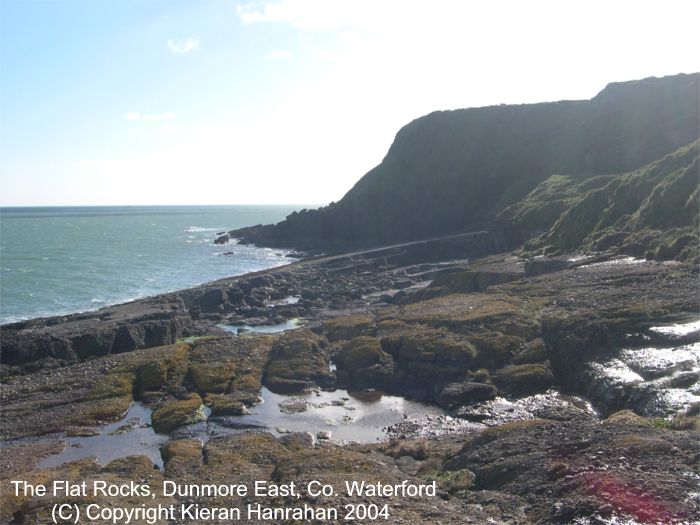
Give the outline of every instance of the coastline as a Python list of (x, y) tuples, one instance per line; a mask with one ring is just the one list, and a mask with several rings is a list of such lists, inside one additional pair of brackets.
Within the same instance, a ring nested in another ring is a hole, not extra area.
[[(150, 465), (150, 478), (195, 482), (203, 476), (225, 482), (229, 471), (200, 458), (216, 455), (241, 462), (240, 450), (248, 450), (239, 474), (250, 482), (263, 475), (254, 457), (266, 449), (276, 465), (294, 465), (291, 480), (308, 477), (342, 485), (343, 480), (401, 482), (400, 475), (423, 481), (436, 480), (447, 502), (440, 514), (448, 522), (464, 515), (463, 500), (449, 495), (466, 494), (475, 499), (488, 492), (499, 504), (467, 511), (477, 520), (518, 518), (527, 494), (539, 494), (527, 504), (545, 522), (608, 504), (603, 489), (585, 494), (556, 474), (539, 475), (543, 463), (556, 470), (547, 449), (563, 446), (575, 435), (588, 442), (568, 459), (568, 475), (585, 484), (589, 470), (575, 466), (616, 461), (616, 476), (625, 483), (648, 484), (652, 479), (635, 468), (641, 462), (664, 480), (664, 517), (695, 515), (683, 502), (688, 490), (678, 472), (693, 472), (684, 464), (695, 419), (684, 415), (693, 395), (692, 369), (684, 368), (685, 349), (700, 345), (700, 330), (675, 330), (697, 320), (698, 284), (692, 264), (640, 260), (610, 255), (524, 259), (519, 252), (506, 252), (496, 237), (479, 232), (344, 254), (312, 258), (88, 313), (3, 326), (3, 457), (9, 475), (35, 472), (37, 459), (57, 457), (42, 472), (73, 480), (76, 467), (95, 476), (118, 465), (128, 480)], [(144, 407), (138, 432), (149, 432), (156, 448), (105, 463), (86, 458), (60, 464), (67, 439), (89, 452), (106, 436), (103, 426), (130, 442), (132, 407)], [(372, 443), (344, 443), (323, 414), (337, 414), (334, 425), (362, 425), (359, 415), (377, 413), (376, 397), (396, 400), (407, 411), (394, 422), (372, 423), (384, 438)], [(628, 384), (609, 372), (612, 348), (618, 360), (636, 367), (650, 343), (681, 359)], [(619, 441), (664, 443), (684, 452), (672, 460), (661, 449), (626, 449), (624, 462), (617, 461)], [(412, 521), (425, 511), (429, 498), (397, 506), (399, 499), (380, 497), (393, 506), (392, 514)], [(503, 468), (503, 451), (523, 442), (531, 443), (528, 454), (513, 457), (508, 478), (492, 478), (489, 469)], [(277, 410), (308, 425), (313, 434), (281, 428)], [(433, 415), (419, 416), (403, 399), (435, 407)], [(353, 499), (338, 495), (325, 501), (336, 509)], [(568, 506), (551, 507), (550, 491), (557, 491)], [(154, 471), (149, 453), (163, 458), (161, 470)], [(689, 395), (673, 399), (666, 394), (679, 388)], [(629, 515), (630, 509), (616, 503), (615, 510)], [(344, 463), (357, 465), (348, 472), (337, 467)], [(473, 453), (487, 461), (475, 465)], [(261, 388), (268, 401), (260, 406)]]
[(100, 311), (143, 301), (154, 300), (162, 296), (181, 293), (188, 291), (207, 287), (222, 282), (238, 278), (242, 278), (255, 275), (266, 272), (273, 269), (287, 267), (306, 259), (301, 252), (297, 251), (293, 252), (289, 251), (300, 256), (291, 258), (289, 254), (284, 256), (289, 258), (289, 262), (238, 274), (233, 274), (217, 278), (190, 286), (161, 291), (156, 293), (139, 297), (127, 298), (92, 309), (70, 311), (48, 315), (28, 316), (6, 322), (0, 324), (0, 329), (14, 325), (26, 323), (31, 323), (56, 318), (64, 318), (76, 316), (82, 316), (99, 313)]

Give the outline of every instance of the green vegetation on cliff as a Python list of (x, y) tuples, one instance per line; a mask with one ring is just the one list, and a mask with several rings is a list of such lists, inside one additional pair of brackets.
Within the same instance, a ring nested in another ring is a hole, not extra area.
[[(558, 253), (576, 250), (606, 250), (614, 246), (626, 254), (658, 259), (676, 258), (684, 260), (697, 256), (699, 211), (698, 206), (698, 195), (700, 191), (700, 140), (640, 169), (617, 176), (599, 177), (576, 184), (570, 178), (555, 176), (542, 183), (521, 202), (507, 210), (516, 226), (527, 227), (534, 224), (549, 227), (543, 235), (527, 243), (526, 248), (531, 252)], [(554, 221), (551, 213), (552, 203), (561, 203), (561, 214)], [(568, 179), (568, 184), (563, 184), (563, 179)]]

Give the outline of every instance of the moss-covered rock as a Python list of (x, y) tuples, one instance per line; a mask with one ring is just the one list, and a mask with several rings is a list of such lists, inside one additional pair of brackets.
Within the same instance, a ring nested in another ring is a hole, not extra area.
[(461, 363), (463, 369), (469, 367), (475, 360), (477, 351), (473, 344), (464, 337), (444, 330), (425, 329), (413, 331), (400, 335), (386, 337), (381, 340), (382, 348), (397, 360), (429, 362), (454, 362)]
[(83, 412), (77, 414), (69, 419), (68, 423), (81, 424), (97, 424), (117, 420), (124, 416), (130, 408), (132, 401), (132, 395), (125, 395), (115, 397), (105, 398), (88, 402)]
[(132, 395), (134, 380), (134, 374), (123, 373), (107, 374), (98, 382), (92, 386), (86, 397), (87, 400), (97, 400), (117, 397), (128, 396)]
[(497, 393), (497, 389), (491, 385), (468, 381), (451, 383), (444, 386), (437, 398), (438, 405), (448, 408), (494, 399)]
[(170, 391), (177, 390), (182, 384), (188, 371), (189, 365), (189, 354), (191, 347), (188, 343), (180, 342), (169, 347), (169, 352), (165, 354), (163, 361), (167, 370), (167, 378), (166, 389)]
[(149, 349), (139, 358), (135, 359), (133, 363), (124, 363), (120, 369), (135, 374), (133, 389), (136, 398), (142, 398), (160, 391), (175, 392), (181, 389), (188, 371), (190, 344), (183, 342)]
[(235, 339), (227, 337), (199, 341), (192, 350), (190, 358), (189, 375), (194, 386), (199, 392), (208, 393), (226, 393), (229, 389), (230, 383), (235, 374), (237, 369), (234, 356), (237, 348)]
[(526, 343), (522, 348), (513, 358), (513, 364), (529, 364), (538, 363), (546, 360), (547, 356), (546, 347), (542, 338), (539, 337)]
[[(422, 327), (412, 327), (397, 334), (386, 336), (381, 339), (381, 352), (371, 339), (358, 338), (343, 349), (344, 356), (362, 355), (364, 359), (374, 359), (375, 364), (356, 373), (355, 377), (361, 377), (365, 373), (378, 379), (382, 377), (387, 389), (409, 395), (420, 397), (431, 397), (439, 391), (439, 387), (447, 382), (466, 378), (469, 371), (475, 363), (476, 349), (464, 336), (443, 330)], [(393, 360), (393, 374), (391, 378), (386, 378), (392, 367)], [(339, 365), (339, 372), (344, 368)]]
[(202, 399), (198, 394), (190, 393), (183, 399), (172, 399), (163, 402), (156, 407), (152, 414), (152, 424), (155, 431), (159, 433), (167, 433), (179, 427), (207, 419), (203, 411)]
[(651, 426), (650, 420), (640, 416), (630, 410), (621, 410), (610, 415), (603, 423), (605, 425), (610, 425), (626, 427), (627, 426)]
[(222, 410), (236, 411), (238, 406), (235, 402), (249, 406), (258, 402), (264, 366), (268, 360), (271, 348), (277, 337), (264, 335), (260, 336), (256, 335), (237, 337), (225, 335), (196, 341), (190, 353), (190, 360), (188, 376), (189, 387), (198, 391), (202, 395), (215, 400), (214, 404)]
[(527, 395), (545, 391), (552, 386), (554, 379), (552, 372), (547, 363), (540, 363), (538, 364), (532, 364), (514, 365), (498, 370), (493, 373), (493, 379), (499, 389), (510, 394), (523, 395)]
[(335, 361), (337, 365), (337, 373), (339, 384), (356, 389), (373, 388), (380, 388), (390, 379), (394, 371), (394, 362), (392, 356), (383, 351), (378, 340), (372, 337), (362, 336), (353, 339), (345, 345), (335, 357)]
[(169, 475), (172, 475), (192, 470), (202, 465), (203, 461), (202, 452), (202, 441), (195, 439), (182, 439), (168, 442), (161, 450), (161, 454), (165, 465), (166, 471)]
[(339, 367), (357, 370), (357, 369), (366, 368), (380, 362), (383, 352), (380, 344), (378, 340), (372, 337), (365, 336), (361, 336), (353, 339), (343, 347), (341, 351), (336, 355), (335, 360)]
[(267, 364), (265, 365), (263, 381), (270, 390), (281, 393), (289, 393), (302, 391), (313, 386), (330, 387), (334, 384), (335, 379), (334, 375), (330, 370), (330, 354), (327, 343), (323, 338), (307, 330), (286, 332), (273, 346)]
[(472, 293), (468, 294), (451, 294), (407, 305), (400, 308), (400, 316), (405, 322), (420, 323), (432, 326), (442, 326), (456, 329), (465, 328), (475, 325), (481, 325), (501, 322), (502, 318), (514, 315), (522, 303), (522, 299), (503, 294), (489, 293)]
[(222, 362), (198, 363), (192, 363), (190, 367), (190, 375), (196, 389), (202, 392), (211, 393), (224, 393), (229, 389), (229, 385), (235, 372), (235, 365), (229, 360)]
[(230, 390), (230, 396), (249, 406), (258, 402), (260, 391), (262, 387), (262, 370), (256, 370), (253, 372), (239, 374), (232, 380)]
[(450, 494), (459, 495), (464, 493), (472, 488), (476, 477), (474, 473), (466, 468), (453, 471), (445, 471), (441, 472), (436, 476), (438, 485), (439, 488)]
[(88, 423), (92, 422), (96, 423), (115, 420), (123, 416), (128, 410), (133, 399), (133, 391), (135, 375), (127, 373), (114, 373), (105, 376), (92, 386), (85, 399), (88, 403), (88, 407), (84, 412), (74, 414), (73, 422), (77, 424), (83, 422)]
[(363, 335), (376, 335), (376, 326), (373, 317), (368, 314), (354, 314), (350, 315), (340, 316), (329, 320), (324, 323), (324, 330), (327, 336), (330, 341), (348, 340)]
[(215, 472), (222, 476), (230, 475), (232, 471), (237, 473), (237, 482), (247, 482), (252, 483), (256, 480), (270, 480), (276, 465), (290, 457), (290, 451), (277, 439), (269, 433), (259, 432), (223, 437), (211, 440), (205, 445), (204, 452), (206, 459), (206, 467), (208, 472)]
[(160, 361), (147, 363), (139, 368), (136, 375), (136, 384), (135, 389), (140, 397), (147, 391), (156, 391), (161, 389), (167, 384), (168, 376), (168, 372), (166, 364)]
[(483, 331), (468, 336), (469, 342), (476, 348), (477, 354), (476, 360), (478, 365), (488, 368), (495, 368), (501, 366), (510, 360), (513, 355), (524, 345), (524, 341), (522, 337), (510, 335), (506, 335), (500, 332), (493, 332)]
[(234, 396), (223, 394), (207, 394), (203, 402), (210, 407), (212, 416), (235, 415), (241, 415), (246, 413), (246, 405), (238, 398)]

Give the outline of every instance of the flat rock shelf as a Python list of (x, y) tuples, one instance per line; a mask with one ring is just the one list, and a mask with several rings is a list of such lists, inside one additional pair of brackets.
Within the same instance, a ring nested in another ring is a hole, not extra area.
[[(697, 273), (686, 263), (614, 258), (568, 256), (565, 260), (524, 260), (512, 252), (471, 259), (437, 257), (423, 245), (408, 245), (318, 258), (86, 314), (6, 325), (2, 330), (3, 368), (0, 463), (4, 476), (71, 480), (108, 475), (123, 479), (227, 482), (233, 468), (242, 481), (320, 479), (341, 487), (345, 480), (401, 482), (404, 478), (437, 483), (442, 495), (439, 506), (430, 500), (371, 500), (390, 504), (397, 522), (439, 521), (445, 523), (698, 523), (696, 472), (699, 318)], [(48, 506), (34, 498), (1, 511), (8, 522), (19, 511), (26, 523), (46, 521)], [(352, 501), (339, 496), (327, 502), (337, 506)]]

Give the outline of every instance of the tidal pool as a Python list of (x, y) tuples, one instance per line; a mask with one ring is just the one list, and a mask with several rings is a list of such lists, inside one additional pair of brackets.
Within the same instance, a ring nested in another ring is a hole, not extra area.
[(621, 353), (621, 358), (633, 369), (647, 379), (651, 379), (672, 373), (678, 370), (700, 370), (700, 343), (693, 344), (670, 348), (658, 348), (624, 349)]
[(102, 466), (115, 459), (133, 455), (145, 455), (161, 469), (164, 465), (159, 449), (171, 439), (194, 438), (206, 442), (209, 437), (255, 431), (264, 431), (280, 436), (293, 432), (309, 432), (318, 440), (367, 443), (380, 441), (407, 431), (412, 435), (436, 435), (471, 428), (481, 428), (482, 425), (451, 417), (441, 408), (374, 391), (348, 392), (342, 389), (329, 392), (316, 390), (292, 396), (276, 394), (264, 387), (261, 393), (262, 403), (252, 408), (249, 415), (210, 418), (206, 421), (179, 428), (168, 435), (156, 434), (151, 427), (151, 409), (140, 403), (134, 403), (122, 420), (107, 425), (99, 430), (99, 435), (86, 437), (63, 437), (68, 444), (62, 452), (42, 459), (36, 468), (51, 468), (67, 462), (94, 456)]
[(514, 421), (526, 420), (543, 417), (548, 418), (553, 414), (560, 415), (568, 412), (570, 414), (577, 410), (589, 413), (596, 417), (600, 416), (590, 402), (581, 397), (563, 394), (551, 388), (546, 393), (536, 394), (513, 400), (499, 397), (489, 401), (463, 406), (457, 410), (456, 415), (461, 418), (480, 422), (487, 426), (495, 426)]
[(297, 318), (293, 318), (283, 323), (271, 325), (252, 325), (240, 324), (218, 325), (218, 327), (235, 334), (244, 333), (255, 333), (262, 334), (279, 333), (298, 328), (301, 326), (301, 321)]
[(671, 325), (651, 327), (650, 330), (661, 334), (674, 336), (678, 338), (696, 331), (700, 330), (700, 320), (687, 323), (682, 323)]
[(144, 455), (150, 458), (152, 462), (162, 468), (163, 462), (160, 452), (160, 447), (168, 441), (168, 436), (155, 433), (151, 426), (151, 409), (140, 403), (133, 403), (125, 417), (118, 421), (107, 425), (100, 429), (100, 435), (85, 437), (65, 437), (64, 439), (68, 444), (61, 453), (45, 457), (36, 467), (40, 469), (55, 467), (64, 463), (94, 456), (99, 464), (104, 465), (113, 460), (131, 455)]
[[(248, 415), (212, 419), (208, 422), (209, 432), (220, 433), (255, 428), (268, 431), (279, 436), (291, 432), (309, 432), (316, 436), (319, 432), (328, 433), (332, 441), (369, 443), (388, 438), (387, 428), (403, 421), (410, 421), (425, 427), (439, 426), (439, 420), (447, 417), (446, 412), (438, 407), (375, 391), (349, 392), (344, 390), (326, 391), (313, 391), (291, 396), (276, 394), (263, 387), (261, 395), (263, 402), (253, 407)], [(461, 427), (469, 427), (470, 423), (464, 422)]]
[[(671, 417), (684, 412), (692, 404), (700, 401), (700, 342), (690, 344), (666, 347), (625, 348), (619, 351), (618, 357), (602, 363), (592, 363), (588, 365), (589, 389), (588, 394), (595, 398), (598, 402), (618, 398), (626, 407), (634, 410), (641, 415), (649, 417)], [(680, 337), (693, 332), (698, 326), (698, 322), (653, 328), (657, 332)], [(610, 408), (619, 408), (614, 403)]]
[(270, 301), (268, 305), (273, 306), (290, 305), (297, 304), (301, 300), (301, 296), (295, 295), (297, 296), (288, 296), (282, 299), (274, 301)]

